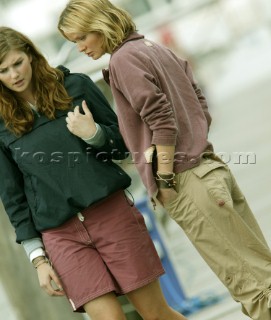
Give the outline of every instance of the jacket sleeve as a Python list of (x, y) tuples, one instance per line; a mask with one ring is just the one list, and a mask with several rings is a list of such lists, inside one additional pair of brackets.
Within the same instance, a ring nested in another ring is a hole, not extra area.
[(30, 211), (24, 190), (24, 183), (22, 174), (14, 160), (12, 159), (11, 155), (6, 147), (0, 144), (0, 162), (1, 166), (0, 173), (0, 196), (7, 214), (11, 223), (15, 229), (16, 235), (16, 242), (19, 243), (24, 240), (32, 238), (39, 237), (40, 235), (36, 230), (32, 220)]
[(110, 60), (110, 75), (113, 80), (115, 93), (120, 93), (128, 102), (133, 109), (148, 126), (152, 133), (152, 139), (151, 143), (155, 145), (175, 145), (177, 136), (177, 127), (172, 106), (165, 93), (162, 91), (156, 78), (156, 71), (152, 63), (149, 58), (135, 51), (133, 52), (125, 52), (125, 56), (117, 55), (117, 54)]
[[(83, 95), (96, 123), (99, 125), (103, 132), (105, 138), (104, 143), (101, 147), (94, 147), (99, 151), (111, 156), (108, 158), (112, 158), (116, 160), (125, 159), (128, 155), (128, 150), (125, 144), (122, 136), (119, 131), (118, 120), (116, 114), (103, 94), (96, 84), (85, 74), (78, 74), (76, 75), (81, 78), (77, 82), (77, 87), (80, 85), (79, 91), (83, 91)], [(77, 93), (72, 93), (68, 86), (67, 90), (70, 95), (76, 99)], [(80, 108), (82, 113), (81, 103), (82, 98), (79, 103)]]

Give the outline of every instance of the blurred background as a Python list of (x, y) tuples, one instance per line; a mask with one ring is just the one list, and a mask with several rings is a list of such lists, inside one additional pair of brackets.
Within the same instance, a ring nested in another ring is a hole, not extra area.
[[(271, 0), (116, 0), (112, 2), (126, 9), (134, 18), (139, 31), (147, 37), (169, 47), (180, 56), (190, 61), (196, 77), (208, 100), (213, 122), (210, 132), (210, 140), (214, 145), (216, 153), (228, 163), (247, 199), (270, 245), (271, 245), (271, 222), (270, 213), (271, 171), (270, 167), (271, 153), (270, 143), (271, 133), (270, 125), (271, 111), (270, 105), (271, 97)], [(161, 279), (162, 287), (168, 301), (176, 309), (186, 314), (190, 320), (241, 320), (249, 319), (240, 313), (240, 306), (231, 299), (225, 289), (187, 239), (183, 232), (166, 214), (161, 208), (153, 212), (146, 198), (146, 192), (132, 164), (123, 165), (134, 179), (131, 190), (136, 201), (144, 215), (151, 234), (167, 272)], [(28, 261), (22, 248), (14, 242), (14, 232), (7, 220), (3, 207), (0, 207), (0, 244), (1, 248), (0, 263), (0, 319), (11, 320), (56, 320), (89, 319), (83, 315), (74, 315), (65, 299), (48, 297), (39, 287), (35, 271)], [(0, 0), (0, 24), (15, 28), (29, 36), (40, 49), (53, 66), (64, 64), (73, 72), (85, 72), (96, 82), (114, 107), (114, 102), (109, 88), (102, 78), (101, 69), (107, 66), (109, 58), (107, 55), (96, 62), (78, 53), (74, 45), (61, 37), (56, 28), (59, 14), (66, 4), (66, 0), (49, 1), (43, 0)], [(130, 304), (123, 297), (121, 300), (128, 319), (140, 319)]]

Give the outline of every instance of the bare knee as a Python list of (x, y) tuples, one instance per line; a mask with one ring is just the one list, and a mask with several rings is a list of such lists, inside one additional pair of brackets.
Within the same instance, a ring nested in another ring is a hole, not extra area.
[(92, 320), (126, 320), (125, 314), (123, 312), (120, 304), (116, 297), (113, 293), (109, 293), (90, 301), (84, 305), (84, 309), (88, 315)]

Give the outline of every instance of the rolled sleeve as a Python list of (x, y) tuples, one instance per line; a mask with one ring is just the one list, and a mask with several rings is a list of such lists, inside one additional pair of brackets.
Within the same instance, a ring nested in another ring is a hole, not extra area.
[[(33, 238), (31, 239), (22, 241), (21, 243), (26, 253), (30, 260), (32, 260), (36, 257), (40, 255), (45, 255), (44, 252), (44, 246), (42, 241), (41, 238)], [(37, 255), (34, 257), (33, 258), (33, 254), (31, 258), (31, 254), (34, 252), (39, 255)]]

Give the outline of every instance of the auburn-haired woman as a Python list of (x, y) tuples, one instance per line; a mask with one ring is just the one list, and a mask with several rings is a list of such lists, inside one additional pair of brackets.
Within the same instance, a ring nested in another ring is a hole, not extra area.
[[(125, 195), (125, 190), (130, 184), (130, 177), (118, 166), (112, 162), (112, 158), (121, 158), (127, 150), (118, 129), (116, 116), (103, 95), (89, 77), (83, 74), (74, 74), (64, 67), (56, 68), (51, 67), (29, 38), (17, 31), (7, 27), (0, 27), (0, 182), (0, 196), (10, 220), (15, 229), (18, 243), (22, 243), (37, 271), (40, 284), (49, 295), (56, 296), (66, 295), (75, 311), (80, 312), (84, 311), (94, 320), (120, 320), (126, 318), (116, 297), (121, 294), (125, 294), (144, 319), (185, 319), (182, 315), (171, 309), (166, 302), (160, 290), (158, 279), (164, 272), (162, 265), (146, 228), (143, 217)], [(81, 137), (73, 135), (75, 129), (78, 135), (81, 129)], [(80, 129), (76, 124), (80, 118)]]

